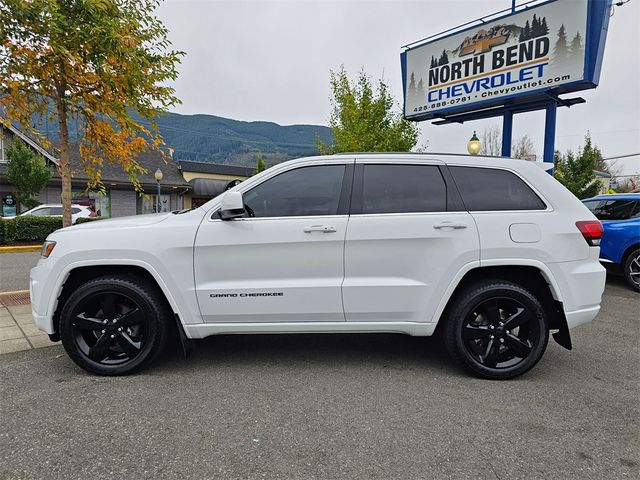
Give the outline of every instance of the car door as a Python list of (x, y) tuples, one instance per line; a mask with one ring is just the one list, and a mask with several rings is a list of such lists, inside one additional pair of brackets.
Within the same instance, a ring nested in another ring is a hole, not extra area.
[(464, 209), (454, 186), (448, 182), (448, 172), (441, 162), (433, 161), (416, 161), (404, 164), (358, 160), (355, 172), (352, 207), (345, 243), (345, 279), (343, 285), (343, 296), (346, 321), (412, 322), (430, 322), (446, 290), (462, 267), (479, 259), (479, 241), (474, 221)]
[(311, 322), (344, 321), (341, 286), (344, 275), (344, 242), (348, 220), (348, 206), (353, 173), (353, 160), (340, 160), (321, 165), (298, 166), (270, 177), (256, 186), (242, 192), (246, 213), (244, 218), (222, 222), (215, 211), (203, 221), (196, 236), (194, 255), (195, 286), (200, 309), (204, 322)]

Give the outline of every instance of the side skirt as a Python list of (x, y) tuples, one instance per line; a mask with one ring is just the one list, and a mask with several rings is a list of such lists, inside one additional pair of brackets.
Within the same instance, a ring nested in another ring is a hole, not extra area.
[(183, 325), (187, 338), (198, 339), (219, 334), (270, 334), (323, 333), (398, 333), (416, 336), (431, 336), (435, 330), (437, 323), (395, 322), (288, 322), (284, 323), (218, 323)]

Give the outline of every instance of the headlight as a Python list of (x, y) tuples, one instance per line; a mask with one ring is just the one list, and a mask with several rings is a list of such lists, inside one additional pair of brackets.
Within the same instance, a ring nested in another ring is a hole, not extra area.
[(48, 258), (56, 245), (56, 241), (45, 241), (43, 244), (41, 251), (41, 256), (44, 258)]

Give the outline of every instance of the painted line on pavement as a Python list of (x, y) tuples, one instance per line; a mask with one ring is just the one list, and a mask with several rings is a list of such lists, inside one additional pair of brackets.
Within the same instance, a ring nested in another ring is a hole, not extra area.
[(42, 245), (27, 245), (25, 246), (0, 246), (0, 254), (5, 253), (15, 253), (34, 252), (38, 252), (42, 250)]

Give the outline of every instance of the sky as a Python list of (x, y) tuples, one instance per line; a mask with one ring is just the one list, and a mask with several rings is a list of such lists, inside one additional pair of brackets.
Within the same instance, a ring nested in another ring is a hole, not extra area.
[[(393, 0), (271, 1), (165, 0), (155, 12), (168, 28), (173, 47), (186, 52), (179, 69), (180, 75), (174, 85), (182, 104), (172, 110), (184, 114), (209, 114), (247, 121), (271, 121), (281, 124), (328, 124), (330, 108), (329, 72), (343, 66), (353, 78), (362, 68), (374, 78), (384, 77), (401, 109), (402, 87), (399, 57), (403, 45), (511, 6), (511, 0), (429, 0), (415, 1)], [(579, 148), (588, 130), (605, 157), (640, 153), (640, 0), (633, 0), (615, 9), (610, 22), (599, 88), (570, 95), (586, 98), (585, 104), (559, 108), (557, 117), (556, 148), (562, 151)], [(502, 123), (499, 118), (457, 124), (437, 126), (427, 122), (420, 122), (421, 135), (418, 145), (432, 152), (466, 153), (466, 144), (472, 134)], [(537, 156), (543, 157), (544, 112), (532, 112), (514, 116), (514, 139), (526, 134), (533, 139)], [(630, 159), (616, 161), (613, 169), (621, 174), (640, 174), (640, 154)]]

